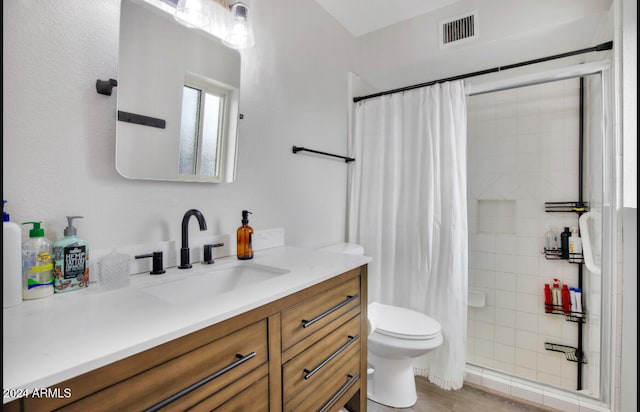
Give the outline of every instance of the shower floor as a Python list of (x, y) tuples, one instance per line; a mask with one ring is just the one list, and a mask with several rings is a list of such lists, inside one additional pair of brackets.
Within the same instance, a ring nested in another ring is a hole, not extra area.
[(469, 411), (478, 412), (551, 412), (557, 410), (493, 393), (472, 384), (465, 383), (462, 389), (455, 391), (444, 390), (431, 383), (424, 377), (416, 376), (416, 381), (418, 401), (413, 407), (400, 409), (384, 406), (369, 400), (367, 402), (367, 412), (407, 411), (426, 412), (465, 412)]

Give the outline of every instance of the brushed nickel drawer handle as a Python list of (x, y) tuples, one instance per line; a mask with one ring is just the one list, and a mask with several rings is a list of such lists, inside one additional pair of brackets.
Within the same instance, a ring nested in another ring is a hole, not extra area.
[(304, 379), (306, 380), (310, 378), (323, 367), (327, 364), (342, 352), (350, 345), (358, 339), (359, 335), (354, 336), (348, 336), (349, 340), (335, 352), (323, 361), (317, 366), (311, 370), (307, 369), (304, 369), (305, 374)]
[(346, 300), (342, 301), (342, 302), (323, 313), (317, 316), (310, 320), (303, 320), (301, 321), (303, 329), (309, 326), (320, 320), (339, 309), (351, 302), (360, 296), (356, 294), (354, 295), (348, 295)]
[(321, 408), (319, 412), (323, 412), (333, 405), (338, 398), (344, 394), (349, 387), (360, 377), (359, 373), (357, 373), (353, 375), (346, 375), (349, 379), (344, 386), (342, 386), (340, 390)]
[(221, 369), (208, 376), (171, 396), (145, 410), (145, 412), (150, 412), (157, 411), (174, 401), (182, 397), (217, 378), (256, 356), (256, 352), (252, 352), (247, 355), (236, 354), (237, 360)]

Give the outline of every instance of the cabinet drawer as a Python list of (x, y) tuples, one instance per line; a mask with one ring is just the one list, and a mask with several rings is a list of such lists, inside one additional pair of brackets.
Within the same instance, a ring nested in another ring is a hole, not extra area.
[(191, 412), (228, 411), (269, 411), (269, 390), (268, 385), (267, 366), (263, 365), (237, 381), (194, 406), (190, 408), (187, 407), (188, 403), (182, 404), (178, 402), (172, 404), (170, 410), (181, 412), (187, 410)]
[(214, 393), (207, 384), (192, 392), (169, 404), (162, 412), (180, 412), (188, 410), (191, 412), (208, 412), (216, 409), (225, 410), (228, 405), (237, 403), (239, 398), (248, 393), (254, 394), (256, 398), (251, 400), (256, 404), (256, 410), (261, 410), (257, 406), (263, 404), (269, 406), (268, 388), (264, 398), (258, 397), (257, 392), (260, 392), (261, 384), (256, 388), (256, 383), (261, 380), (266, 380), (268, 385), (268, 366), (265, 364), (253, 370), (228, 386)]
[(240, 412), (244, 411), (259, 412), (269, 412), (269, 405), (268, 401), (269, 397), (268, 378), (264, 377), (253, 385), (242, 392), (232, 399), (215, 410), (218, 412), (226, 412), (231, 411)]
[[(103, 410), (144, 410), (158, 404), (179, 393), (184, 397), (189, 397), (194, 404), (267, 362), (267, 322), (263, 320), (153, 368), (69, 405), (62, 410), (94, 411)], [(203, 386), (208, 387), (207, 393), (197, 390)], [(167, 409), (171, 409), (170, 402)]]
[[(340, 318), (344, 321), (354, 316), (360, 312), (360, 277), (355, 277), (333, 288), (312, 297), (282, 312), (281, 320), (282, 338), (282, 350), (285, 351), (293, 345), (314, 333), (320, 331), (323, 327)], [(324, 334), (331, 332), (325, 330)]]
[(323, 381), (316, 384), (313, 390), (308, 393), (306, 397), (298, 396), (284, 405), (284, 412), (303, 411), (324, 411), (336, 405), (336, 402), (340, 399), (347, 393), (351, 392), (360, 385), (360, 364), (359, 362), (360, 354), (359, 349), (353, 351), (353, 355), (348, 357), (340, 369), (335, 373)]
[(318, 387), (318, 384), (333, 376), (338, 376), (349, 358), (354, 357), (359, 359), (360, 335), (360, 317), (356, 316), (324, 338), (321, 342), (316, 343), (283, 366), (283, 400), (285, 404), (297, 397), (305, 398)]

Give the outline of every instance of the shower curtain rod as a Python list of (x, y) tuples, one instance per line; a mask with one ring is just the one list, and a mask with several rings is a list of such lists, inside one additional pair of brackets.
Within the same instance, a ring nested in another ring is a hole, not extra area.
[(358, 97), (353, 98), (354, 103), (363, 100), (410, 90), (433, 85), (439, 83), (458, 80), (502, 71), (529, 65), (572, 56), (592, 52), (611, 50), (613, 46), (613, 41), (609, 41), (592, 47), (573, 51), (522, 62), (469, 73), (450, 77), (418, 84)]

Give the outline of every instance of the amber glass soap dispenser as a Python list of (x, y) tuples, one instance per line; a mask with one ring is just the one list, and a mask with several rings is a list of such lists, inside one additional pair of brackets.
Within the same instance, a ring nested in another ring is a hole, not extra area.
[(253, 213), (243, 209), (242, 214), (242, 225), (237, 230), (237, 258), (240, 260), (248, 260), (253, 258), (252, 240), (253, 228), (249, 226), (248, 214)]

